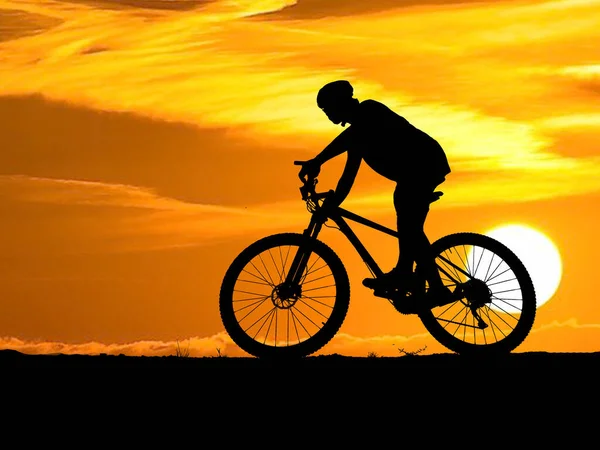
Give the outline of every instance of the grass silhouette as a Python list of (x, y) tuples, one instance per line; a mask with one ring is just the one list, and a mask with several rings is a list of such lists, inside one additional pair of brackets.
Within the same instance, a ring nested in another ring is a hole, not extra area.
[(369, 352), (365, 357), (347, 356), (336, 354), (311, 356), (288, 360), (267, 360), (251, 357), (231, 357), (223, 354), (220, 348), (216, 348), (216, 356), (191, 357), (188, 348), (184, 348), (178, 343), (175, 355), (161, 356), (91, 355), (69, 354), (35, 355), (27, 354), (12, 350), (0, 350), (0, 365), (5, 368), (14, 367), (119, 367), (124, 366), (148, 368), (174, 367), (181, 366), (200, 369), (211, 368), (262, 369), (271, 369), (275, 367), (292, 367), (312, 370), (329, 369), (373, 369), (374, 371), (386, 369), (409, 370), (414, 373), (425, 372), (433, 369), (458, 373), (467, 373), (472, 370), (506, 369), (513, 370), (517, 369), (529, 376), (547, 377), (551, 373), (562, 372), (579, 373), (583, 379), (588, 374), (598, 375), (600, 367), (600, 352), (576, 353), (524, 352), (486, 358), (480, 357), (467, 357), (452, 353), (421, 354), (426, 348), (410, 351), (398, 347), (399, 356), (381, 356), (374, 352)]

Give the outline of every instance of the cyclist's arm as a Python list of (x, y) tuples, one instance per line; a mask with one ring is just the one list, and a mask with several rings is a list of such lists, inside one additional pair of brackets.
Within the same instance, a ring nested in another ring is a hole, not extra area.
[(341, 154), (346, 151), (349, 147), (350, 141), (351, 127), (349, 127), (343, 131), (313, 159), (317, 163), (321, 165), (327, 161)]
[(358, 172), (362, 159), (359, 153), (356, 151), (349, 150), (347, 153), (347, 161), (334, 193), (333, 199), (331, 201), (336, 205), (340, 205), (348, 195), (354, 182)]

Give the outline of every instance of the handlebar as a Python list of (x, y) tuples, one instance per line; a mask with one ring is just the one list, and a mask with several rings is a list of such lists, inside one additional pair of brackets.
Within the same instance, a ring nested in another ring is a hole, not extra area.
[[(310, 176), (306, 176), (305, 178), (300, 180), (303, 182), (303, 186), (299, 188), (302, 196), (302, 199), (307, 202), (307, 205), (312, 212), (313, 212), (320, 206), (318, 202), (325, 199), (334, 193), (334, 191), (330, 190), (326, 192), (316, 192), (315, 188), (318, 181), (317, 177)], [(303, 165), (308, 161), (294, 161), (294, 165)]]

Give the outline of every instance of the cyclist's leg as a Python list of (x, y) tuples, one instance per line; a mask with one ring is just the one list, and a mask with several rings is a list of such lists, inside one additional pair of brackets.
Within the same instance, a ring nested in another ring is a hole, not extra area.
[(418, 188), (399, 184), (394, 193), (394, 204), (397, 216), (397, 227), (399, 238), (399, 256), (395, 271), (399, 274), (400, 278), (408, 279), (412, 273), (415, 261), (421, 267), (429, 284), (430, 288), (440, 288), (444, 286), (430, 251), (430, 242), (424, 231), (424, 226), (429, 210), (431, 198), (434, 188)]
[(403, 278), (408, 278), (413, 271), (413, 267), (419, 252), (419, 248), (423, 246), (423, 237), (421, 233), (427, 212), (428, 208), (428, 204), (424, 205), (420, 202), (415, 194), (413, 186), (398, 183), (394, 192), (394, 206), (396, 211), (397, 219), (398, 242), (399, 246), (398, 261), (394, 270)]

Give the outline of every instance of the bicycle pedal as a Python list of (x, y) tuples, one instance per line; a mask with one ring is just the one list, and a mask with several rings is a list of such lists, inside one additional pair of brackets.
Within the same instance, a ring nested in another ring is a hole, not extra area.
[(393, 293), (390, 293), (390, 291), (382, 289), (376, 289), (373, 291), (373, 295), (377, 297), (389, 299), (393, 296)]

